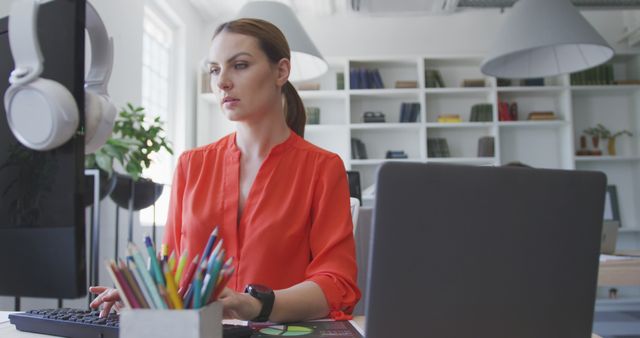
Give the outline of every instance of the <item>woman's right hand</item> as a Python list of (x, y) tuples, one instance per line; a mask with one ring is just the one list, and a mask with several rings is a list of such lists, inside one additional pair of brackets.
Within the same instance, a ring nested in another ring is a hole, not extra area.
[(89, 291), (93, 294), (99, 295), (90, 303), (90, 307), (96, 309), (103, 305), (102, 309), (100, 313), (100, 317), (107, 317), (113, 307), (115, 311), (119, 311), (123, 306), (118, 290), (111, 288), (100, 286), (90, 286)]

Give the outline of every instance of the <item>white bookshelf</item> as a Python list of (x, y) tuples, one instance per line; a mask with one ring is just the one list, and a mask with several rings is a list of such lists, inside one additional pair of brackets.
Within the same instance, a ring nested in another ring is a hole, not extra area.
[[(468, 55), (423, 55), (388, 58), (362, 57), (329, 59), (329, 71), (315, 82), (319, 84), (319, 90), (298, 91), (306, 106), (320, 108), (320, 125), (307, 125), (305, 137), (312, 142), (340, 155), (347, 169), (360, 171), (362, 190), (374, 184), (377, 167), (385, 161), (386, 152), (390, 150), (403, 150), (410, 158), (393, 161), (407, 161), (470, 164), (475, 165), (500, 165), (516, 161), (543, 168), (594, 170), (603, 171), (608, 177), (609, 183), (617, 186), (621, 220), (624, 227), (623, 236), (635, 236), (640, 230), (640, 180), (640, 125), (637, 116), (640, 106), (640, 85), (571, 85), (569, 74), (545, 78), (545, 86), (499, 86), (497, 79), (480, 74), (482, 56)], [(617, 156), (608, 156), (605, 142), (599, 144), (604, 156), (575, 156), (582, 130), (594, 126), (600, 122), (613, 131), (627, 129), (634, 133), (634, 137), (622, 136), (617, 141)], [(619, 54), (613, 58), (615, 78), (619, 80), (640, 79), (640, 58), (634, 54)], [(361, 68), (378, 69), (384, 89), (350, 89), (350, 71)], [(449, 148), (450, 158), (428, 157), (427, 138), (446, 138)], [(479, 103), (491, 103), (493, 120), (489, 122), (469, 122), (471, 106)], [(518, 103), (518, 121), (498, 121), (498, 105), (501, 101)], [(400, 108), (402, 103), (417, 103), (420, 107), (416, 123), (400, 123)], [(495, 144), (494, 157), (477, 157), (478, 138), (492, 136)], [(445, 86), (441, 88), (426, 88), (425, 70), (439, 70)], [(368, 157), (364, 159), (352, 159), (351, 138), (357, 138), (364, 142)], [(552, 121), (527, 121), (529, 111), (555, 111), (557, 119)], [(363, 123), (363, 114), (368, 111), (382, 112), (387, 120), (383, 123)], [(458, 123), (441, 123), (436, 120), (440, 114), (459, 114), (463, 121)], [(214, 106), (211, 94), (201, 94), (199, 110)], [(484, 80), (484, 87), (462, 87), (464, 79)], [(418, 88), (394, 88), (395, 81), (415, 81)], [(343, 73), (344, 87), (338, 88), (338, 73)], [(369, 199), (364, 202), (370, 205), (373, 200)]]

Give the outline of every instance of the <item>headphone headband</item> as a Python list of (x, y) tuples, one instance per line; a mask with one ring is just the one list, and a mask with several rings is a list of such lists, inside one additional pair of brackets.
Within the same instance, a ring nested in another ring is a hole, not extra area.
[(107, 94), (106, 84), (108, 83), (111, 74), (113, 63), (113, 40), (108, 35), (104, 24), (94, 7), (88, 1), (86, 4), (86, 29), (89, 35), (91, 43), (91, 62), (90, 69), (85, 80), (85, 88), (94, 92), (105, 95)]
[[(43, 59), (37, 34), (37, 17), (40, 4), (40, 0), (16, 0), (11, 9), (9, 20), (9, 39), (13, 58), (15, 62), (15, 68), (9, 80), (10, 84), (25, 84), (38, 78), (43, 71)], [(103, 22), (93, 6), (87, 1), (86, 12), (86, 28), (91, 41), (91, 64), (85, 83), (85, 88), (97, 93), (107, 95), (106, 85), (110, 77), (113, 63), (113, 41), (108, 35)]]
[(12, 84), (24, 84), (37, 79), (42, 72), (43, 68), (43, 58), (38, 41), (36, 24), (38, 11), (40, 3), (36, 0), (29, 1), (17, 1), (12, 5), (8, 23), (9, 33), (9, 39), (11, 47), (12, 56), (15, 61), (15, 68), (12, 72), (9, 81)]

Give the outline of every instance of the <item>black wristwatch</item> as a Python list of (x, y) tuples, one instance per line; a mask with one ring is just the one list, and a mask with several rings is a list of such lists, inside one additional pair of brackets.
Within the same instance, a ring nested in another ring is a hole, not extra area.
[(257, 322), (264, 322), (268, 321), (274, 304), (275, 296), (273, 290), (263, 285), (254, 284), (250, 284), (245, 287), (245, 292), (257, 299), (262, 303), (262, 308), (258, 316), (250, 321)]

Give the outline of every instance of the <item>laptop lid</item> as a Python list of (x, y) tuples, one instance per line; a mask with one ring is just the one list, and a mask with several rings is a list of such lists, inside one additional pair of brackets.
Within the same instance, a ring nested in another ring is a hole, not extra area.
[(504, 167), (477, 167), (453, 165), (390, 162), (381, 165), (378, 174), (368, 278), (369, 285), (366, 302), (366, 338), (411, 337), (574, 338), (590, 337), (595, 299), (606, 177), (603, 173)]

